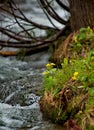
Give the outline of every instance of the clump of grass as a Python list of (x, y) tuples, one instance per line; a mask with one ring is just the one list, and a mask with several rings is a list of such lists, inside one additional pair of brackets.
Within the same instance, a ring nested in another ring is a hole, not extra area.
[(69, 48), (67, 48), (68, 52), (67, 57), (76, 59), (80, 57), (81, 58), (86, 57), (86, 54), (90, 51), (94, 49), (94, 29), (92, 29), (89, 27), (85, 28), (82, 28), (77, 32), (74, 34), (72, 40), (70, 44), (69, 42)]
[[(44, 77), (44, 81), (43, 85), (44, 89), (44, 99), (42, 103), (44, 103), (45, 102), (47, 109), (48, 112), (48, 108), (52, 108), (51, 112), (49, 109), (50, 113), (50, 117), (52, 114), (51, 120), (54, 116), (54, 122), (65, 122), (68, 120), (72, 119), (76, 119), (83, 130), (93, 130), (94, 128), (94, 80), (94, 30), (89, 27), (87, 28), (82, 28), (73, 38), (72, 42), (73, 42), (72, 46), (68, 50), (68, 55), (70, 55), (70, 57), (64, 58), (61, 64), (61, 69), (57, 68), (55, 64), (54, 63), (50, 63), (46, 65), (46, 71), (43, 73)], [(47, 106), (50, 105), (50, 107)], [(55, 111), (53, 111), (54, 108)]]
[(62, 64), (62, 69), (56, 68), (52, 67), (54, 66), (48, 67), (47, 66), (47, 70), (42, 74), (46, 75), (44, 77), (44, 87), (46, 91), (50, 91), (52, 90), (55, 95), (53, 96), (57, 96), (58, 92), (59, 91), (60, 91), (66, 82), (70, 80), (73, 82), (78, 82), (82, 84), (81, 86), (77, 86), (80, 88), (89, 89), (92, 87), (94, 87), (94, 54), (93, 56), (94, 52), (94, 51), (90, 51), (85, 58), (79, 59), (76, 60), (72, 59), (69, 61), (65, 58), (63, 63)]

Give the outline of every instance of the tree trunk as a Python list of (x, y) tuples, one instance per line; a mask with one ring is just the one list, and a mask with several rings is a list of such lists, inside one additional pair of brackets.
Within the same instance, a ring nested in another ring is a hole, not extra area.
[(82, 27), (85, 27), (90, 26), (92, 29), (94, 26), (94, 0), (69, 0), (70, 8), (71, 18), (70, 19), (71, 27), (74, 32), (75, 29), (75, 31)]

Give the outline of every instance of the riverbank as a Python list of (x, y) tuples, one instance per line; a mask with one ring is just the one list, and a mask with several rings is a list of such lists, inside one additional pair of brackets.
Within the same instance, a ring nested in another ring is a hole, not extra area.
[(94, 33), (94, 30), (88, 27), (89, 28), (84, 28), (80, 29), (77, 33), (73, 34), (68, 37), (68, 40), (65, 40), (64, 45), (63, 43), (54, 55), (58, 54), (57, 57), (57, 63), (61, 64), (61, 69), (55, 67), (53, 63), (46, 65), (47, 69), (44, 73), (44, 94), (40, 101), (40, 105), (41, 109), (45, 116), (51, 120), (56, 123), (64, 124), (68, 123), (69, 130), (75, 127), (78, 127), (78, 129), (86, 130), (86, 129), (90, 130), (94, 128), (94, 115), (93, 109), (94, 105), (93, 101), (94, 95), (94, 67), (94, 41), (93, 37)]

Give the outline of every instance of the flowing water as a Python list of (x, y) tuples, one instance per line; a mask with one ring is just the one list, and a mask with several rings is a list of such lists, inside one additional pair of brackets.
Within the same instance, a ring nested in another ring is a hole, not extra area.
[[(49, 121), (44, 120), (40, 111), (39, 103), (38, 102), (40, 98), (40, 94), (42, 89), (43, 78), (42, 73), (45, 69), (45, 65), (48, 61), (49, 56), (50, 56), (49, 52), (45, 51), (31, 56), (26, 56), (24, 60), (24, 61), (17, 60), (15, 57), (0, 57), (0, 130), (63, 130), (65, 129), (61, 126), (54, 124), (53, 124)], [(48, 25), (50, 23), (46, 20), (41, 11), (38, 4), (37, 5), (35, 0), (26, 0), (28, 1), (23, 0), (21, 1), (23, 2), (24, 1), (24, 4), (20, 4), (21, 7), (27, 15), (29, 17), (33, 17), (34, 20), (39, 22), (44, 23), (45, 20)], [(58, 22), (57, 25), (58, 26), (62, 27), (61, 26)], [(33, 16), (36, 14), (37, 17)], [(64, 13), (60, 13), (63, 14), (64, 16)], [(59, 12), (61, 11), (59, 10), (58, 10)], [(39, 12), (39, 14), (36, 13)], [(42, 19), (42, 20), (39, 19), (43, 18)], [(32, 11), (32, 15), (31, 14)]]
[(40, 98), (40, 93), (42, 89), (42, 85), (43, 79), (42, 73), (45, 69), (45, 65), (48, 61), (48, 57), (51, 55), (47, 52), (41, 52), (41, 53), (30, 56), (25, 57), (24, 61), (20, 61), (13, 57), (4, 58), (6, 57), (0, 57), (0, 130), (60, 130), (63, 128), (62, 127), (51, 123), (48, 121), (44, 121), (43, 117), (42, 119), (42, 114), (40, 111), (39, 105), (38, 102)]

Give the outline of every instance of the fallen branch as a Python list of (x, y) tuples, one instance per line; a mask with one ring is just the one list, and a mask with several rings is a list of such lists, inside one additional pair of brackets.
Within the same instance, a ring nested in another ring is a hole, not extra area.
[(5, 56), (14, 56), (18, 55), (19, 51), (2, 51), (4, 50), (0, 51), (0, 55)]
[(21, 38), (21, 40), (17, 42), (13, 41), (8, 41), (0, 40), (0, 46), (5, 47), (9, 47), (22, 48), (36, 48), (40, 46), (41, 47), (49, 46), (51, 42), (55, 41), (56, 40), (62, 35), (65, 33), (65, 30), (69, 29), (69, 25), (66, 26), (61, 30), (51, 37), (45, 40), (35, 43), (32, 44), (32, 40), (22, 40)]

